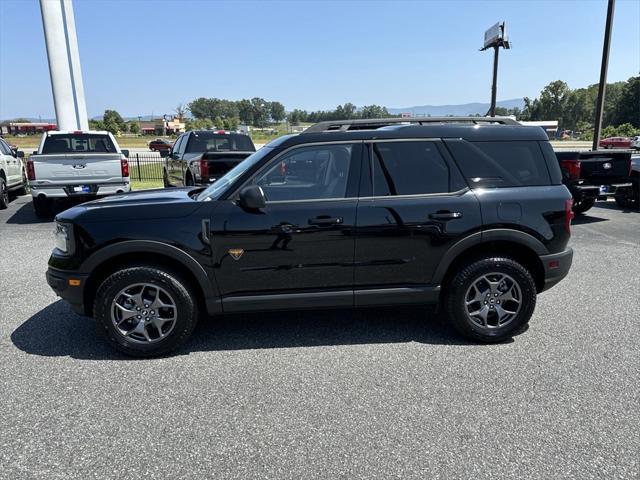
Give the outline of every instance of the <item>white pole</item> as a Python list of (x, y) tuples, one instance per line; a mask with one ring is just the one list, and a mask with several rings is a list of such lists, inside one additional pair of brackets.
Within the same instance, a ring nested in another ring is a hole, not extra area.
[(58, 129), (63, 130), (88, 130), (88, 118), (86, 108), (72, 3), (71, 0), (40, 0), (40, 4), (48, 58), (52, 89), (56, 114)]

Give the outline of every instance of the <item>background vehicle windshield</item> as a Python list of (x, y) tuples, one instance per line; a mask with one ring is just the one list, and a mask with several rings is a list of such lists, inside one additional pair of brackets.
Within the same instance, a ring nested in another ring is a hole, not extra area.
[(194, 132), (187, 146), (186, 153), (198, 153), (208, 151), (254, 151), (255, 149), (249, 137), (245, 135), (235, 134), (219, 134), (215, 132)]
[(116, 148), (108, 135), (78, 134), (58, 135), (52, 135), (46, 138), (44, 144), (42, 154), (48, 154), (85, 153), (117, 153)]
[(246, 172), (266, 156), (272, 152), (272, 148), (265, 146), (245, 159), (199, 194), (198, 200), (214, 200), (218, 198), (231, 186)]

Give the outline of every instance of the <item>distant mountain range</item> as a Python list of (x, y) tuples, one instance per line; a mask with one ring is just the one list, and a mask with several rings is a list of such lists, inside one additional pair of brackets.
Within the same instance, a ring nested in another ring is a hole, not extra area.
[[(452, 105), (428, 105), (397, 108), (386, 108), (392, 114), (410, 113), (414, 115), (449, 116), (449, 115), (460, 116), (485, 115), (489, 109), (489, 103), (472, 103)], [(497, 106), (509, 109), (516, 107), (522, 110), (524, 107), (524, 100), (521, 98), (497, 101)], [(46, 122), (55, 123), (55, 118), (44, 118), (40, 119), (31, 117), (21, 117), (27, 119), (32, 122)], [(144, 121), (152, 119), (150, 115), (144, 115), (139, 118)], [(129, 116), (124, 118), (126, 121), (137, 120), (137, 116), (133, 117)], [(102, 120), (102, 115), (91, 117), (91, 120)], [(162, 118), (161, 116), (155, 115), (154, 118)]]
[[(387, 108), (388, 111), (393, 114), (410, 113), (414, 115), (449, 116), (447, 115), (459, 116), (486, 115), (491, 105), (488, 103), (472, 103), (453, 105), (428, 105), (399, 108)], [(512, 109), (516, 107), (522, 110), (524, 107), (524, 100), (521, 98), (499, 101), (495, 104), (499, 107), (503, 107), (508, 109)]]

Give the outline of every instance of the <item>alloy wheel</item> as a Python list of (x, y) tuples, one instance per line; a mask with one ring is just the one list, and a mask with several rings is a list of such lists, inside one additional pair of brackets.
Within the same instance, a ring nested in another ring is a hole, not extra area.
[(520, 286), (511, 276), (498, 272), (492, 272), (481, 276), (474, 281), (468, 289), (465, 295), (465, 309), (468, 319), (478, 326), (488, 329), (492, 329), (504, 327), (513, 321), (521, 309), (523, 298)]
[(122, 289), (114, 298), (111, 305), (111, 319), (116, 330), (124, 337), (131, 341), (139, 343), (152, 343), (160, 341), (170, 334), (175, 326), (177, 318), (177, 310), (176, 303), (170, 294), (164, 289), (149, 283), (137, 283)]

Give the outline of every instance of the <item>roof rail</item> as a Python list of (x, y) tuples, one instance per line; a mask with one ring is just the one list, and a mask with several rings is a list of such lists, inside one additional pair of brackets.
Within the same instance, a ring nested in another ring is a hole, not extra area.
[(520, 123), (513, 119), (508, 117), (413, 117), (409, 118), (391, 118), (369, 119), (340, 120), (319, 122), (311, 126), (302, 132), (304, 134), (331, 131), (369, 130), (397, 124), (413, 124), (422, 125), (442, 123), (490, 124), (511, 125), (520, 125)]

